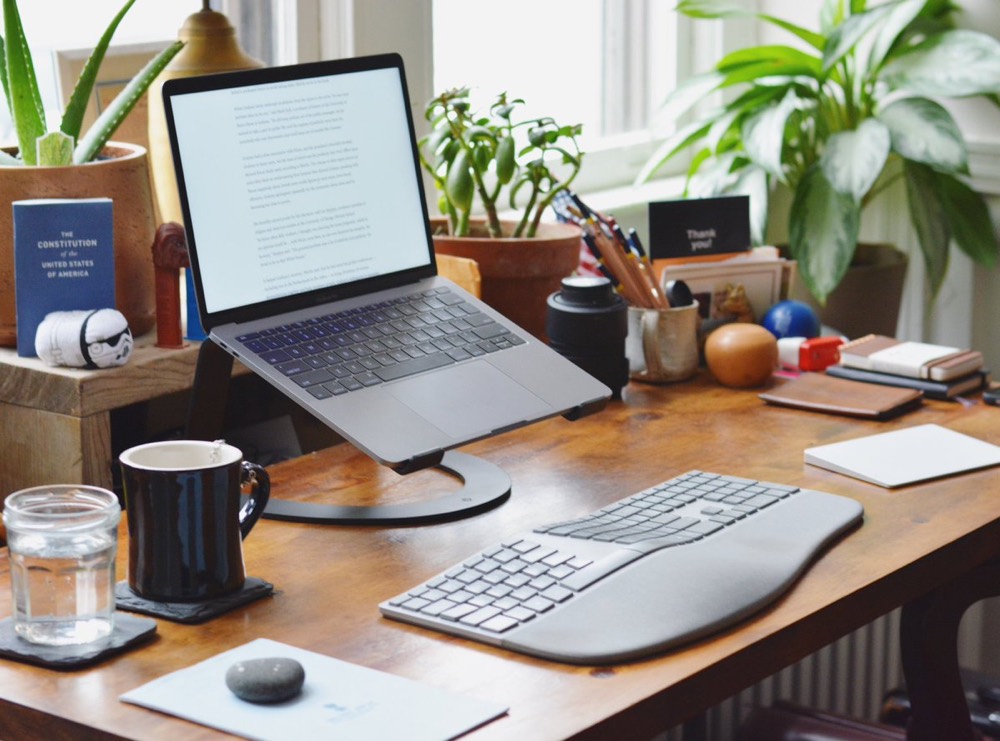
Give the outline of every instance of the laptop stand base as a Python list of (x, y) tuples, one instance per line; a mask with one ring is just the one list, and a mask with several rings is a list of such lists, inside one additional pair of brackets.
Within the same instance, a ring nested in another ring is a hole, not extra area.
[[(311, 503), (270, 498), (262, 517), (269, 519), (341, 525), (395, 525), (422, 524), (458, 519), (475, 515), (500, 505), (510, 496), (511, 480), (502, 469), (482, 459), (455, 451), (446, 451), (442, 460), (435, 468), (463, 480), (462, 488), (426, 501), (368, 506), (359, 506)], [(234, 358), (207, 338), (201, 345), (194, 378), (186, 434), (191, 439), (213, 440), (222, 437), (226, 403)]]

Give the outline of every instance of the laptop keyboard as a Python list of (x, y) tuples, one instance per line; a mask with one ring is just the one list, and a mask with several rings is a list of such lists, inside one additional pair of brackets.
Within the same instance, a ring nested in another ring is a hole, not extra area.
[(242, 335), (237, 340), (318, 399), (328, 398), (519, 345), (526, 341), (446, 287), (440, 287), (403, 297)]
[(384, 616), (537, 656), (573, 663), (606, 663), (644, 657), (731, 625), (776, 600), (833, 539), (860, 520), (863, 509), (853, 500), (827, 493), (693, 470), (578, 518), (554, 523), (504, 539), (380, 605)]

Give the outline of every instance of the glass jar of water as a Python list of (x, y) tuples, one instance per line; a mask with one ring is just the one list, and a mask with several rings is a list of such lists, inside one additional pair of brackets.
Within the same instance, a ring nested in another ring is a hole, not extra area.
[(113, 632), (115, 569), (117, 546), (117, 531), (121, 510), (118, 498), (112, 492), (96, 487), (73, 485), (54, 485), (30, 488), (10, 494), (4, 502), (3, 521), (6, 526), (11, 568), (15, 632), (23, 639), (33, 643), (56, 646), (89, 643), (105, 639)]

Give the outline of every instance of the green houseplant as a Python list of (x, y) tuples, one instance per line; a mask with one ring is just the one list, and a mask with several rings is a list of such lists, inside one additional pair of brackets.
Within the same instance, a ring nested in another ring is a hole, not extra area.
[[(431, 132), (420, 140), (421, 162), (432, 178), (441, 196), (439, 206), (448, 219), (450, 232), (456, 236), (469, 235), (470, 215), (478, 204), (483, 212), (488, 233), (493, 237), (501, 236), (499, 209), (507, 207), (520, 212), (520, 217), (510, 236), (533, 237), (545, 211), (560, 191), (568, 188), (581, 168), (583, 155), (576, 140), (582, 125), (561, 125), (549, 116), (515, 121), (514, 112), (525, 101), (510, 98), (503, 92), (490, 107), (488, 115), (482, 115), (471, 109), (468, 87), (446, 90), (428, 103), (424, 115), (431, 125)], [(564, 166), (564, 175), (551, 166), (556, 160)], [(527, 143), (519, 144), (517, 137), (523, 130)], [(523, 196), (522, 206), (518, 206), (518, 196)]]
[[(430, 176), (440, 196), (438, 202), (443, 218), (433, 219), (436, 253), (474, 259), (479, 269), (483, 300), (537, 337), (544, 339), (548, 296), (559, 288), (561, 279), (573, 273), (579, 264), (581, 230), (574, 225), (542, 221), (542, 217), (559, 192), (568, 188), (580, 170), (584, 158), (577, 141), (581, 125), (560, 125), (550, 117), (518, 119), (516, 113), (523, 101), (500, 94), (484, 116), (471, 109), (468, 87), (444, 91), (428, 103), (425, 112), (431, 131), (419, 141), (421, 163)], [(506, 212), (517, 214), (514, 218), (501, 219)]]
[(146, 149), (137, 145), (110, 141), (111, 136), (162, 68), (183, 45), (176, 43), (164, 50), (131, 81), (85, 133), (81, 131), (84, 112), (93, 91), (98, 71), (116, 28), (136, 0), (127, 0), (108, 26), (82, 70), (57, 130), (50, 131), (42, 106), (32, 58), (21, 23), (16, 0), (3, 0), (3, 34), (0, 38), (0, 79), (17, 137), (16, 147), (0, 150), (0, 288), (0, 346), (16, 345), (15, 275), (11, 202), (22, 199), (107, 197), (113, 199), (113, 228), (115, 263), (116, 308), (124, 314), (134, 335), (138, 336), (151, 329), (155, 321), (155, 300), (151, 249), (156, 227)]
[(862, 209), (895, 181), (904, 181), (912, 223), (918, 236), (932, 298), (944, 280), (952, 240), (978, 263), (995, 266), (1000, 248), (984, 200), (964, 182), (968, 171), (966, 144), (953, 117), (934, 98), (982, 96), (1000, 104), (1000, 42), (984, 34), (954, 28), (953, 15), (958, 7), (949, 0), (822, 0), (819, 31), (813, 31), (774, 16), (749, 12), (736, 0), (680, 0), (678, 11), (698, 20), (748, 16), (780, 28), (795, 37), (796, 45), (766, 45), (734, 51), (718, 62), (715, 68), (679, 86), (666, 102), (678, 116), (703, 97), (718, 90), (731, 94), (719, 109), (683, 127), (665, 141), (640, 174), (643, 181), (682, 149), (695, 151), (688, 172), (688, 192), (703, 196), (749, 192), (757, 218), (756, 238), (762, 239), (769, 190), (780, 183), (790, 189), (789, 249), (810, 292), (822, 304), (842, 280), (856, 251)]
[(128, 0), (110, 23), (84, 66), (70, 99), (67, 104), (57, 131), (48, 130), (31, 54), (24, 35), (16, 0), (3, 0), (4, 33), (0, 40), (0, 78), (18, 140), (18, 156), (0, 151), (0, 164), (58, 166), (90, 162), (97, 156), (122, 121), (162, 69), (183, 45), (180, 41), (173, 43), (153, 58), (112, 102), (81, 138), (81, 130), (84, 114), (93, 91), (99, 69), (112, 38), (120, 23), (136, 0)]

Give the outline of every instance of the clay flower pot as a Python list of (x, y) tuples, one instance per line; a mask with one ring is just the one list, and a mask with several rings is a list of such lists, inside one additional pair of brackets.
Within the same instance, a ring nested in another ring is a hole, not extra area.
[(155, 234), (156, 221), (151, 190), (146, 149), (137, 145), (112, 142), (102, 151), (102, 159), (82, 165), (55, 167), (0, 166), (0, 181), (3, 185), (0, 195), (0, 346), (16, 346), (15, 280), (12, 212), (11, 201), (40, 198), (83, 198), (106, 197), (113, 201), (116, 307), (125, 317), (133, 334), (139, 336), (149, 331), (155, 323), (155, 302), (151, 248)]
[[(576, 225), (557, 223), (542, 223), (533, 238), (491, 238), (487, 236), (454, 237), (436, 233), (445, 226), (443, 220), (432, 219), (436, 253), (469, 258), (477, 261), (482, 282), (482, 298), (484, 302), (509, 318), (534, 336), (545, 341), (545, 325), (548, 295), (560, 289), (562, 279), (574, 273), (579, 263), (582, 231)], [(502, 222), (505, 234), (514, 227), (513, 222)]]

